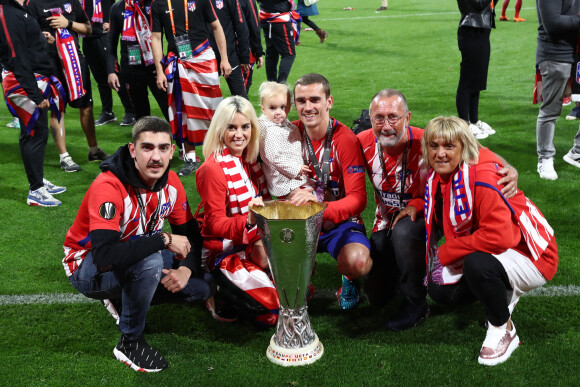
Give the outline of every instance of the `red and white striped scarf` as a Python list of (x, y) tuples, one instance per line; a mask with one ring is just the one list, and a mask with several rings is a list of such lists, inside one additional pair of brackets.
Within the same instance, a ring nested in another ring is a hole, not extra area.
[[(4, 92), (4, 97), (8, 108), (14, 117), (18, 117), (23, 122), (25, 131), (32, 136), (34, 135), (34, 126), (40, 114), (40, 110), (36, 104), (28, 96), (25, 91), (16, 79), (13, 73), (8, 71), (3, 71), (2, 76), (2, 85)], [(44, 97), (49, 100), (51, 110), (59, 121), (62, 113), (64, 113), (66, 105), (66, 94), (61, 84), (56, 77), (47, 77), (39, 74), (35, 74), (38, 87)]]
[[(67, 85), (68, 94), (70, 101), (73, 101), (80, 98), (85, 95), (86, 91), (83, 87), (83, 84), (80, 61), (74, 38), (66, 28), (57, 28), (55, 33), (57, 51), (63, 67), (63, 71)], [(62, 10), (59, 8), (50, 9), (52, 16), (58, 16), (62, 14)]]
[(246, 214), (250, 211), (248, 205), (252, 198), (261, 195), (264, 200), (268, 200), (270, 197), (267, 187), (265, 178), (259, 164), (255, 162), (248, 165), (250, 176), (248, 176), (242, 163), (240, 158), (231, 155), (228, 149), (224, 148), (221, 153), (215, 157), (222, 168), (226, 177), (228, 188), (228, 196), (227, 207), (229, 215)]
[[(104, 18), (103, 15), (102, 5), (101, 0), (92, 0), (93, 6), (93, 13), (91, 19), (92, 22), (103, 23)], [(81, 0), (81, 4), (84, 11), (85, 9), (85, 1), (87, 0)]]
[[(264, 201), (271, 199), (263, 173), (258, 163), (256, 162), (247, 165), (247, 170), (251, 172), (249, 177), (244, 167), (244, 163), (241, 159), (231, 155), (228, 149), (224, 148), (220, 154), (213, 153), (213, 157), (219, 164), (223, 171), (227, 181), (228, 193), (226, 200), (226, 212), (228, 216), (240, 215), (246, 215), (249, 211), (248, 205), (252, 198), (256, 196), (262, 196)], [(256, 226), (244, 235), (244, 246), (234, 246), (232, 240), (221, 238), (204, 238), (204, 251), (203, 255), (210, 269), (213, 269), (213, 263), (216, 253), (235, 251), (241, 251), (240, 254), (245, 258), (245, 252), (246, 244), (251, 246), (259, 237)]]
[[(449, 198), (443, 197), (443, 211), (448, 211), (448, 216), (453, 227), (453, 232), (457, 237), (471, 234), (472, 219), (473, 213), (473, 203), (474, 183), (475, 173), (469, 174), (470, 165), (463, 162), (453, 176), (451, 180), (452, 187)], [(463, 274), (463, 259), (451, 265), (442, 266), (439, 260), (438, 249), (436, 245), (437, 241), (431, 239), (432, 234), (433, 218), (436, 204), (435, 197), (437, 188), (440, 183), (440, 176), (431, 169), (426, 183), (425, 196), (425, 217), (427, 240), (428, 269), (430, 273), (432, 281), (439, 284), (453, 284), (458, 282), (461, 278)], [(448, 207), (446, 201), (450, 203)], [(444, 213), (443, 218), (447, 218)]]
[(122, 35), (121, 40), (126, 41), (137, 41), (140, 48), (144, 64), (149, 65), (154, 63), (151, 44), (152, 36), (149, 24), (146, 17), (141, 9), (139, 0), (125, 0), (125, 8)]
[(181, 143), (187, 142), (194, 145), (202, 145), (210, 123), (218, 104), (222, 101), (217, 61), (207, 39), (193, 51), (193, 58), (189, 60), (181, 60), (171, 51), (162, 62), (166, 67), (165, 72), (168, 83), (167, 93), (168, 97), (168, 108), (169, 119), (175, 140)]

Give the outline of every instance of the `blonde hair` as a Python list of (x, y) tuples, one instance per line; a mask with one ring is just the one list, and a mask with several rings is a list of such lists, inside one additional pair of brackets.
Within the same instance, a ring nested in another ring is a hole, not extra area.
[(271, 81), (267, 81), (260, 84), (259, 91), (260, 103), (263, 107), (264, 101), (273, 97), (276, 95), (286, 94), (287, 98), (287, 105), (291, 105), (292, 98), (290, 90), (286, 84), (282, 84), (275, 82)]
[(462, 146), (462, 151), (461, 160), (470, 164), (475, 164), (478, 162), (479, 150), (481, 146), (471, 131), (467, 123), (462, 119), (452, 116), (447, 117), (439, 116), (431, 120), (425, 128), (422, 140), (422, 152), (425, 165), (429, 165), (428, 150), (429, 144), (437, 138), (441, 138), (445, 142), (450, 143), (454, 141), (459, 141)]
[(225, 135), (229, 125), (233, 120), (234, 115), (237, 113), (244, 115), (251, 123), (251, 135), (249, 143), (245, 150), (245, 162), (256, 162), (259, 151), (259, 140), (260, 136), (259, 129), (259, 125), (255, 111), (251, 103), (246, 99), (239, 96), (233, 96), (225, 99), (218, 105), (205, 138), (203, 146), (203, 154), (206, 159), (213, 153), (218, 156), (225, 147)]

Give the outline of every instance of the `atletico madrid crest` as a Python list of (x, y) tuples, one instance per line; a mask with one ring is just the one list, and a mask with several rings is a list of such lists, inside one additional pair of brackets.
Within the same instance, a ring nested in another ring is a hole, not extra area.
[(188, 9), (190, 12), (194, 12), (196, 8), (196, 6), (195, 1), (192, 1), (187, 3), (188, 7)]
[(224, 0), (216, 0), (216, 6), (218, 9), (222, 9), (224, 4), (223, 1)]
[(64, 9), (66, 13), (71, 13), (72, 11), (72, 7), (71, 3), (65, 3), (64, 5)]

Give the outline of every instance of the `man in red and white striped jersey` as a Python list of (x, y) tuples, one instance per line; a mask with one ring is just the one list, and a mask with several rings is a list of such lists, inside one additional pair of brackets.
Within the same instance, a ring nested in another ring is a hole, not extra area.
[[(171, 130), (167, 121), (157, 117), (148, 116), (141, 119), (134, 125), (132, 142), (120, 148), (101, 165), (102, 172), (89, 187), (73, 224), (68, 231), (65, 240), (63, 265), (70, 283), (80, 292), (88, 297), (101, 300), (115, 317), (122, 335), (114, 351), (115, 357), (137, 371), (154, 372), (164, 370), (168, 365), (161, 355), (146, 343), (143, 333), (150, 304), (180, 302), (191, 304), (205, 300), (211, 296), (213, 287), (210, 274), (203, 275), (201, 269), (201, 235), (189, 207), (184, 188), (176, 174), (168, 168), (175, 149), (171, 139)], [(162, 231), (165, 219), (170, 222), (172, 233)]]

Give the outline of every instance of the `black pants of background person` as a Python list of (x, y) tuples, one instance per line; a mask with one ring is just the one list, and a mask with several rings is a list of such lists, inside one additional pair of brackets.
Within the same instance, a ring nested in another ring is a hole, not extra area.
[(308, 16), (302, 16), (302, 22), (307, 25), (315, 31), (316, 31), (320, 28), (311, 20), (310, 20)]
[[(147, 116), (151, 114), (148, 91), (147, 88), (149, 88), (166, 120), (169, 120), (168, 113), (168, 100), (167, 93), (157, 87), (155, 74), (151, 71), (143, 72), (135, 72), (127, 71), (122, 73), (127, 83), (127, 90), (134, 107), (135, 116), (137, 120), (142, 117)], [(123, 82), (121, 85), (124, 86)]]
[[(113, 107), (112, 90), (108, 84), (108, 77), (106, 65), (107, 34), (103, 34), (96, 36), (83, 38), (83, 52), (91, 72), (97, 84), (102, 106), (102, 111), (107, 112), (113, 112)], [(124, 108), (125, 113), (133, 113), (133, 107), (127, 91), (124, 87), (120, 87), (118, 93), (119, 97)], [(124, 85), (121, 78), (120, 80), (121, 85)]]
[(40, 109), (40, 114), (35, 124), (33, 135), (29, 135), (24, 128), (24, 124), (20, 119), (20, 126), (21, 130), (19, 140), (19, 144), (22, 158), (31, 191), (37, 190), (43, 186), (43, 169), (45, 154), (45, 150), (48, 138), (48, 114), (46, 109)]
[(487, 319), (493, 326), (500, 326), (506, 323), (510, 316), (508, 305), (508, 294), (512, 289), (506, 272), (499, 260), (489, 253), (476, 252), (466, 256), (464, 263), (464, 275), (457, 284), (449, 285), (439, 285), (430, 281), (428, 287), (428, 294), (435, 302), (448, 305), (464, 305), (478, 301), (483, 305)]
[(372, 233), (370, 240), (371, 246), (371, 257), (373, 261), (373, 266), (365, 282), (365, 292), (371, 304), (375, 306), (382, 306), (395, 296), (397, 289), (410, 301), (416, 304), (424, 304), (427, 290), (423, 283), (426, 270), (425, 257), (425, 224), (423, 219), (419, 218), (414, 222), (407, 216), (399, 221), (393, 230), (391, 236), (387, 235), (388, 231), (384, 230)]
[(244, 81), (244, 80), (241, 68), (239, 65), (233, 69), (231, 73), (226, 79), (227, 84), (229, 89), (232, 96), (240, 96), (248, 100), (248, 96)]
[(462, 27), (458, 29), (458, 44), (462, 59), (460, 67), (460, 75), (456, 98), (456, 105), (459, 118), (471, 123), (475, 123), (479, 120), (478, 115), (478, 108), (480, 91), (486, 89), (490, 55), (490, 34), (491, 30), (485, 29), (466, 27)]
[[(266, 23), (263, 28), (266, 44), (265, 65), (266, 69), (267, 80), (285, 84), (289, 76), (296, 54), (292, 27), (290, 22), (286, 23)], [(278, 68), (278, 61), (280, 63)]]

